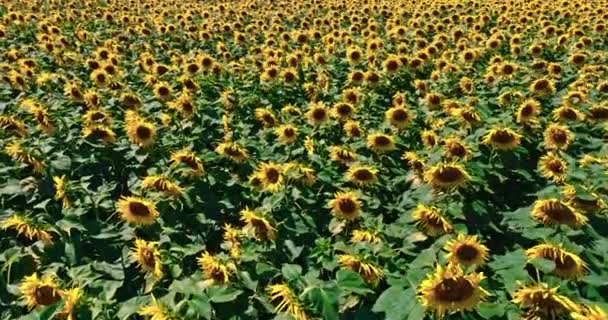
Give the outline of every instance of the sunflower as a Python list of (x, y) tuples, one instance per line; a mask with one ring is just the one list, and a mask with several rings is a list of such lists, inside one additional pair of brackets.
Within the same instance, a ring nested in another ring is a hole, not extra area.
[(587, 305), (585, 306), (580, 306), (578, 311), (571, 311), (570, 315), (573, 320), (604, 320), (608, 319), (608, 315), (603, 309), (598, 306)]
[(237, 259), (241, 256), (242, 250), (240, 238), (241, 236), (241, 231), (235, 228), (229, 224), (225, 224), (223, 227), (223, 235), (224, 245), (226, 245), (230, 251), (231, 257)]
[(385, 112), (385, 120), (392, 125), (398, 129), (402, 129), (408, 126), (412, 122), (414, 118), (408, 110), (402, 106), (397, 105), (392, 107)]
[(81, 134), (84, 139), (93, 138), (101, 139), (104, 143), (108, 144), (115, 143), (116, 135), (112, 129), (103, 125), (94, 124), (84, 127)]
[(420, 229), (424, 230), (424, 233), (430, 236), (436, 236), (452, 232), (453, 228), (450, 221), (442, 214), (438, 208), (434, 207), (430, 207), (422, 204), (418, 204), (414, 209), (411, 214), (412, 219)]
[(297, 137), (297, 133), (298, 129), (297, 128), (293, 126), (288, 124), (285, 124), (280, 126), (275, 130), (275, 134), (276, 134), (280, 142), (284, 144), (290, 144), (296, 141)]
[(445, 139), (444, 145), (445, 151), (445, 156), (449, 158), (460, 159), (466, 159), (470, 155), (470, 151), (468, 147), (464, 144), (460, 138), (456, 137), (449, 137)]
[(150, 175), (144, 178), (141, 185), (144, 190), (153, 190), (164, 193), (166, 195), (172, 197), (180, 197), (183, 192), (183, 188), (166, 177), (162, 175)]
[(97, 87), (102, 88), (106, 87), (109, 83), (111, 81), (111, 77), (105, 70), (101, 69), (97, 69), (93, 71), (92, 71), (90, 75), (90, 79)]
[(355, 46), (352, 46), (347, 48), (346, 52), (346, 56), (347, 60), (350, 64), (357, 64), (363, 60), (363, 54), (361, 50), (361, 49)]
[(158, 249), (159, 242), (146, 241), (142, 239), (136, 238), (134, 244), (135, 247), (131, 250), (130, 254), (132, 258), (137, 264), (141, 271), (145, 273), (152, 273), (157, 280), (163, 277), (162, 263), (160, 253)]
[(441, 163), (427, 169), (424, 173), (424, 179), (427, 183), (431, 183), (435, 188), (449, 190), (453, 190), (464, 186), (471, 178), (465, 169), (463, 165), (456, 163)]
[(329, 201), (328, 206), (331, 210), (331, 213), (340, 218), (350, 221), (356, 220), (360, 215), (361, 211), (362, 203), (358, 195), (353, 192), (344, 192), (340, 191), (335, 193), (333, 199)]
[(18, 136), (23, 137), (28, 134), (27, 133), (26, 124), (21, 121), (15, 117), (13, 116), (4, 115), (0, 115), (0, 129), (13, 132)]
[(234, 265), (230, 263), (226, 263), (222, 261), (217, 257), (210, 254), (205, 250), (197, 260), (199, 266), (205, 275), (212, 283), (223, 284), (229, 282), (234, 270)]
[(554, 123), (551, 123), (546, 129), (544, 133), (544, 144), (546, 148), (551, 149), (563, 150), (567, 149), (574, 139), (575, 138), (574, 134), (569, 130), (567, 126), (562, 125)]
[(496, 149), (505, 151), (515, 149), (521, 144), (521, 140), (522, 136), (513, 130), (509, 128), (505, 127), (496, 127), (487, 131), (482, 140), (483, 144), (489, 145)]
[(562, 278), (571, 279), (578, 279), (586, 274), (586, 264), (580, 257), (573, 253), (566, 250), (560, 246), (549, 244), (540, 244), (531, 248), (526, 251), (529, 260), (536, 258), (540, 258), (550, 260), (555, 263), (555, 268), (553, 271), (554, 274)]
[(235, 162), (241, 162), (246, 160), (249, 156), (248, 150), (244, 147), (237, 144), (233, 142), (223, 142), (218, 144), (215, 151), (223, 157), (227, 158)]
[(340, 265), (344, 268), (348, 270), (359, 274), (363, 279), (366, 283), (373, 287), (377, 286), (383, 277), (383, 272), (375, 265), (359, 257), (353, 255), (347, 254), (342, 254), (338, 256), (338, 261)]
[(116, 208), (121, 215), (122, 219), (130, 223), (141, 225), (150, 225), (156, 222), (156, 219), (159, 214), (154, 203), (143, 198), (131, 196), (123, 196), (117, 201)]
[(519, 305), (521, 309), (525, 310), (525, 319), (551, 319), (574, 312), (579, 310), (578, 306), (568, 298), (558, 293), (558, 287), (550, 288), (546, 283), (538, 283), (530, 286), (522, 286), (512, 294), (512, 302)]
[(329, 155), (331, 160), (335, 162), (338, 162), (344, 165), (347, 165), (357, 160), (358, 156), (355, 152), (349, 150), (343, 147), (337, 146), (333, 146), (329, 148)]
[(355, 107), (350, 103), (342, 101), (341, 101), (334, 104), (332, 110), (332, 115), (340, 120), (345, 121), (349, 119), (355, 112)]
[(533, 81), (532, 83), (529, 87), (529, 90), (533, 95), (538, 96), (544, 96), (554, 94), (556, 89), (554, 84), (552, 80), (548, 78), (543, 78)]
[(588, 219), (568, 203), (565, 203), (557, 199), (546, 199), (535, 201), (531, 213), (532, 218), (546, 225), (566, 225), (575, 228), (585, 225)]
[(38, 222), (28, 216), (20, 214), (14, 214), (3, 220), (0, 224), (0, 228), (3, 230), (9, 230), (11, 229), (16, 231), (18, 235), (23, 236), (30, 240), (40, 241), (44, 244), (47, 245), (52, 243), (52, 236), (49, 231), (49, 226), (44, 223)]
[(14, 141), (9, 143), (4, 147), (4, 151), (12, 158), (16, 161), (27, 165), (34, 169), (34, 171), (39, 173), (44, 171), (45, 167), (44, 163), (28, 152), (22, 147), (20, 143)]
[(126, 92), (126, 93), (121, 94), (119, 98), (120, 103), (125, 107), (129, 109), (136, 109), (142, 106), (142, 102), (140, 97), (137, 94), (133, 93)]
[(358, 137), (362, 135), (362, 131), (358, 122), (350, 120), (343, 125), (343, 128), (347, 136), (351, 138)]
[(195, 153), (187, 149), (180, 149), (182, 150), (172, 152), (169, 162), (174, 166), (186, 165), (184, 166), (188, 167), (182, 171), (182, 175), (186, 177), (198, 177), (204, 174), (204, 169), (202, 161), (197, 157)]
[(572, 206), (586, 213), (591, 213), (596, 212), (606, 207), (604, 200), (596, 193), (585, 188), (579, 186), (582, 190), (581, 194), (577, 192), (577, 188), (571, 185), (565, 185), (562, 190), (562, 193), (567, 201), (572, 204)]
[(378, 170), (372, 166), (358, 165), (351, 165), (345, 175), (346, 180), (355, 184), (360, 187), (366, 186), (374, 183), (379, 179), (377, 178)]
[(255, 119), (260, 122), (262, 123), (265, 128), (269, 128), (275, 126), (278, 122), (276, 118), (271, 109), (267, 108), (256, 108), (254, 114)]
[(195, 113), (196, 108), (192, 100), (191, 94), (185, 89), (176, 99), (168, 103), (169, 108), (177, 111), (185, 118), (189, 119), (193, 117)]
[(589, 113), (588, 117), (593, 121), (599, 122), (603, 122), (608, 120), (608, 106), (606, 105), (595, 105), (590, 107), (588, 111)]
[(147, 317), (151, 320), (176, 320), (177, 318), (173, 316), (168, 308), (157, 301), (153, 295), (152, 298), (152, 303), (141, 307), (137, 312), (139, 316)]
[(58, 286), (55, 277), (50, 275), (44, 275), (40, 277), (36, 273), (25, 277), (19, 286), (19, 290), (24, 301), (29, 309), (34, 309), (40, 307), (52, 305), (60, 301), (62, 293)]
[(381, 133), (372, 133), (367, 136), (367, 146), (372, 150), (378, 153), (385, 153), (396, 149), (394, 138), (390, 135), (385, 134)]
[(489, 249), (484, 245), (481, 242), (476, 235), (472, 236), (462, 234), (458, 234), (457, 238), (447, 242), (444, 248), (448, 253), (446, 256), (447, 260), (453, 263), (465, 266), (479, 266), (485, 264), (489, 257)]
[(276, 238), (276, 230), (269, 221), (268, 219), (258, 214), (254, 211), (246, 207), (246, 208), (240, 211), (240, 220), (246, 224), (243, 228), (243, 234), (249, 235), (257, 240), (264, 241), (274, 241)]
[(153, 85), (153, 93), (156, 98), (162, 101), (170, 100), (173, 90), (170, 84), (166, 82), (159, 82)]
[(82, 298), (83, 294), (83, 289), (76, 287), (61, 292), (62, 297), (64, 301), (64, 305), (59, 314), (62, 318), (66, 318), (68, 320), (75, 320), (74, 311), (75, 309), (80, 302)]
[(540, 112), (540, 104), (537, 100), (529, 99), (522, 102), (519, 107), (516, 113), (516, 121), (519, 123), (523, 123), (528, 122), (536, 117)]
[(577, 109), (573, 107), (562, 106), (557, 108), (553, 109), (552, 114), (553, 120), (559, 122), (568, 122), (573, 121), (571, 122), (581, 121), (585, 116)]
[(411, 169), (416, 171), (417, 172), (422, 172), (424, 168), (424, 163), (420, 156), (419, 155), (412, 151), (405, 151), (401, 158), (405, 161), (406, 165)]
[(380, 238), (376, 232), (361, 229), (357, 229), (352, 231), (351, 235), (350, 242), (356, 243), (357, 242), (367, 242), (377, 244), (382, 242), (382, 239)]
[(278, 303), (274, 310), (275, 313), (285, 313), (291, 316), (295, 320), (309, 320), (310, 318), (307, 314), (301, 302), (299, 302), (298, 297), (293, 291), (286, 283), (276, 284), (267, 286), (267, 291), (270, 296), (270, 300), (274, 303)]
[(90, 109), (83, 115), (82, 120), (83, 118), (83, 123), (87, 125), (94, 125), (96, 124), (106, 126), (110, 126), (112, 122), (112, 119), (109, 114), (99, 109)]
[(55, 199), (61, 202), (64, 209), (68, 208), (71, 206), (71, 202), (68, 197), (67, 194), (67, 187), (68, 181), (66, 175), (61, 175), (63, 176), (53, 176), (53, 181), (55, 185)]
[(267, 163), (263, 162), (258, 165), (258, 167), (251, 177), (257, 177), (260, 181), (263, 190), (270, 192), (276, 192), (280, 190), (283, 186), (284, 180), (283, 172), (283, 168), (279, 165), (271, 162)]
[(436, 145), (437, 145), (439, 137), (438, 136), (434, 131), (425, 129), (420, 132), (420, 138), (423, 144), (426, 148), (431, 149)]
[(127, 115), (125, 118), (125, 129), (127, 136), (131, 142), (143, 148), (150, 146), (154, 143), (156, 134), (156, 130), (153, 123), (149, 122), (137, 115), (129, 115), (129, 113), (133, 111), (127, 111)]
[(562, 160), (559, 156), (552, 152), (550, 152), (547, 154), (542, 156), (539, 161), (538, 165), (541, 176), (545, 178), (553, 180), (555, 182), (562, 182), (565, 178), (568, 170), (568, 166), (566, 162)]
[(440, 317), (457, 312), (469, 311), (475, 309), (480, 302), (490, 295), (485, 289), (480, 286), (480, 282), (485, 278), (483, 273), (475, 273), (465, 274), (460, 266), (454, 264), (450, 264), (445, 268), (438, 265), (434, 273), (429, 274), (426, 279), (422, 282), (418, 288), (418, 297), (421, 303), (424, 308)]
[(311, 104), (307, 113), (306, 112), (306, 117), (310, 125), (317, 126), (326, 122), (329, 117), (329, 113), (325, 105), (321, 102), (316, 102)]
[(72, 82), (68, 82), (64, 87), (64, 92), (65, 96), (70, 98), (71, 99), (76, 102), (82, 102), (84, 98), (81, 90), (79, 86), (76, 84)]

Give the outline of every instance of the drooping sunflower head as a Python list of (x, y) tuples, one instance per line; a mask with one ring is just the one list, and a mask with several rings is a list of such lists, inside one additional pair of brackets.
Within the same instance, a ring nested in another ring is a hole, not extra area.
[(555, 93), (555, 85), (551, 79), (547, 78), (543, 78), (535, 80), (531, 83), (529, 87), (529, 91), (533, 94), (537, 96), (541, 96), (548, 95)]
[(373, 264), (360, 257), (353, 255), (347, 254), (343, 254), (338, 256), (338, 261), (342, 267), (359, 274), (363, 279), (368, 284), (373, 287), (377, 286), (380, 281), (383, 277), (382, 270)]
[(588, 219), (569, 204), (563, 202), (558, 199), (552, 198), (554, 199), (544, 199), (535, 201), (531, 213), (532, 218), (546, 225), (554, 226), (557, 225), (566, 225), (575, 228), (585, 225)]
[(471, 178), (462, 164), (454, 163), (440, 163), (430, 167), (424, 173), (424, 179), (427, 183), (431, 183), (436, 189), (451, 190), (459, 188), (465, 185)]
[(558, 293), (558, 287), (550, 288), (546, 283), (539, 283), (529, 286), (523, 286), (516, 290), (512, 295), (512, 302), (516, 304), (525, 311), (526, 319), (553, 319), (557, 316), (565, 315), (578, 310), (578, 306), (568, 298)]
[(25, 148), (17, 141), (13, 141), (4, 146), (4, 150), (8, 155), (16, 161), (27, 165), (32, 168), (35, 172), (39, 173), (43, 172), (46, 167), (44, 163)]
[(246, 207), (245, 209), (241, 210), (240, 215), (241, 215), (240, 220), (246, 224), (243, 228), (243, 234), (249, 235), (257, 240), (266, 241), (272, 241), (276, 239), (276, 229), (272, 225), (270, 221), (265, 217)]
[(53, 176), (53, 181), (55, 185), (55, 199), (61, 202), (63, 208), (68, 208), (71, 206), (71, 202), (67, 194), (68, 190), (67, 189), (68, 181), (67, 176), (63, 175), (61, 176)]
[(215, 149), (215, 151), (224, 157), (236, 162), (241, 162), (245, 160), (249, 157), (249, 152), (245, 147), (241, 146), (236, 143), (232, 142), (221, 142)]
[(122, 219), (130, 223), (141, 225), (149, 225), (155, 223), (159, 214), (154, 203), (143, 198), (130, 196), (123, 196), (118, 201), (116, 206), (117, 210), (121, 215)]
[(267, 108), (256, 108), (254, 112), (254, 116), (256, 120), (262, 124), (265, 128), (269, 128), (275, 126), (278, 122), (274, 114), (271, 109)]
[(549, 125), (546, 129), (544, 133), (544, 144), (546, 148), (551, 149), (563, 150), (567, 149), (574, 139), (575, 138), (574, 134), (569, 130), (567, 126), (554, 123)]
[(129, 109), (135, 109), (139, 108), (142, 104), (141, 98), (136, 94), (134, 93), (124, 92), (126, 93), (121, 94), (120, 99), (120, 103), (124, 106)]
[(266, 288), (272, 302), (277, 304), (274, 311), (276, 313), (286, 313), (290, 315), (294, 320), (307, 320), (311, 318), (307, 314), (305, 309), (302, 304), (298, 299), (298, 297), (289, 286), (285, 283), (270, 285)]
[(550, 152), (540, 157), (538, 165), (541, 176), (554, 181), (555, 182), (562, 182), (565, 178), (568, 171), (568, 167), (567, 163), (563, 160), (556, 154), (552, 152)]
[(193, 117), (196, 111), (196, 107), (188, 90), (184, 90), (176, 99), (168, 103), (169, 108), (177, 111), (181, 115), (185, 118), (189, 119)]
[(297, 128), (293, 126), (288, 124), (285, 124), (280, 126), (275, 130), (275, 134), (276, 134), (280, 142), (284, 144), (290, 144), (296, 141), (297, 137), (297, 133), (298, 129)]
[(158, 249), (158, 242), (152, 242), (137, 238), (134, 243), (134, 247), (131, 251), (130, 254), (142, 272), (153, 274), (156, 279), (160, 279), (163, 275), (162, 264), (160, 253)]
[(421, 230), (426, 234), (430, 236), (436, 236), (445, 234), (453, 231), (453, 227), (451, 223), (441, 212), (438, 208), (424, 205), (425, 204), (418, 204), (412, 212), (412, 219)]
[(108, 113), (102, 110), (98, 109), (89, 109), (84, 115), (82, 119), (85, 124), (90, 125), (97, 124), (101, 125), (110, 126), (112, 122), (112, 119)]
[(32, 217), (21, 214), (14, 214), (0, 222), (0, 228), (4, 230), (14, 230), (19, 235), (25, 237), (30, 240), (40, 241), (46, 245), (52, 243), (52, 237), (49, 226), (42, 222), (36, 221)]
[(581, 121), (585, 116), (577, 109), (573, 107), (562, 106), (557, 108), (553, 109), (552, 114), (553, 120), (559, 122), (565, 123), (566, 122), (574, 122)]
[(19, 286), (19, 290), (25, 303), (29, 309), (52, 305), (58, 302), (61, 298), (62, 293), (58, 286), (55, 277), (48, 275), (44, 275), (40, 277), (35, 273), (29, 276), (26, 276)]
[(372, 166), (358, 165), (351, 165), (346, 174), (346, 180), (350, 181), (360, 187), (365, 186), (372, 184), (376, 182), (378, 178), (377, 179), (378, 170)]
[(485, 278), (483, 273), (475, 273), (465, 274), (460, 266), (454, 264), (450, 264), (445, 268), (438, 266), (435, 272), (428, 275), (418, 288), (418, 297), (424, 308), (440, 317), (456, 312), (469, 311), (475, 309), (480, 302), (490, 295), (486, 290), (482, 288), (480, 282)]
[(258, 178), (264, 191), (272, 192), (276, 192), (282, 188), (284, 184), (284, 176), (283, 169), (280, 165), (270, 162), (263, 162), (258, 165), (258, 167), (252, 176), (254, 176)]
[(330, 158), (333, 161), (338, 162), (344, 165), (347, 165), (357, 160), (358, 156), (355, 152), (349, 150), (343, 147), (337, 146), (333, 146), (329, 148), (329, 152)]
[(509, 128), (503, 127), (496, 127), (498, 128), (493, 128), (487, 131), (483, 138), (483, 143), (490, 146), (495, 149), (507, 151), (516, 148), (521, 144), (521, 140), (522, 136), (520, 134)]
[(479, 266), (485, 264), (489, 257), (489, 249), (484, 245), (482, 243), (476, 235), (469, 235), (459, 234), (456, 239), (453, 239), (447, 242), (444, 248), (448, 253), (446, 257), (450, 262), (466, 266)]
[(176, 183), (172, 181), (164, 175), (149, 175), (143, 179), (142, 184), (142, 188), (146, 190), (154, 190), (163, 193), (168, 196), (173, 197), (180, 197), (183, 192), (183, 188)]
[(151, 320), (174, 320), (176, 319), (169, 308), (159, 302), (152, 295), (152, 301), (150, 304), (142, 306), (138, 311), (138, 315), (146, 317)]
[(221, 260), (217, 257), (212, 255), (205, 250), (197, 260), (199, 266), (207, 278), (215, 283), (219, 284), (223, 284), (229, 282), (234, 270), (234, 265), (230, 263), (225, 262)]
[(424, 168), (424, 162), (423, 160), (416, 152), (412, 151), (405, 151), (402, 157), (408, 167), (418, 173), (419, 173), (423, 172)]
[(570, 315), (573, 320), (603, 320), (608, 319), (608, 313), (598, 306), (588, 305), (583, 306), (579, 306), (579, 310), (571, 312)]
[(528, 259), (540, 258), (549, 260), (555, 262), (555, 268), (552, 272), (557, 276), (568, 279), (578, 279), (586, 274), (586, 263), (576, 254), (568, 251), (560, 246), (551, 244), (540, 244), (531, 248), (526, 251)]
[(372, 133), (367, 136), (367, 144), (368, 148), (369, 148), (375, 152), (380, 153), (385, 153), (396, 149), (395, 142), (393, 136), (387, 134), (381, 133)]
[(368, 230), (361, 229), (357, 229), (352, 231), (351, 235), (350, 242), (356, 243), (357, 242), (367, 242), (376, 244), (382, 242), (382, 240), (378, 235), (376, 232)]
[(606, 204), (599, 194), (589, 189), (582, 186), (579, 186), (578, 192), (576, 187), (572, 185), (567, 184), (562, 188), (562, 193), (565, 199), (574, 207), (586, 213), (593, 213), (598, 211), (606, 207)]
[(358, 195), (353, 192), (344, 192), (340, 191), (335, 193), (333, 199), (329, 201), (328, 205), (331, 210), (331, 213), (340, 218), (350, 221), (356, 220), (360, 215), (361, 211), (362, 203)]
[(198, 157), (195, 153), (188, 149), (182, 149), (172, 153), (169, 161), (173, 166), (177, 166), (184, 165), (186, 168), (182, 171), (182, 175), (186, 177), (198, 177), (204, 174), (204, 169), (202, 160)]
[(104, 143), (109, 144), (114, 143), (116, 139), (116, 135), (112, 129), (104, 125), (92, 124), (93, 125), (88, 125), (82, 129), (82, 133), (81, 134), (84, 139), (93, 138), (102, 140)]
[(308, 121), (312, 126), (316, 126), (326, 122), (329, 117), (329, 112), (325, 105), (321, 102), (316, 102), (311, 104), (307, 113), (306, 112), (306, 117)]
[(27, 129), (25, 123), (18, 119), (14, 116), (4, 115), (0, 115), (0, 129), (1, 129), (15, 133), (18, 137), (24, 137), (27, 133)]
[(343, 125), (343, 128), (347, 136), (351, 138), (358, 137), (362, 135), (363, 133), (361, 128), (358, 122), (350, 120)]
[(420, 131), (420, 138), (425, 148), (431, 149), (438, 144), (439, 137), (438, 136), (433, 130), (425, 130), (427, 129)]

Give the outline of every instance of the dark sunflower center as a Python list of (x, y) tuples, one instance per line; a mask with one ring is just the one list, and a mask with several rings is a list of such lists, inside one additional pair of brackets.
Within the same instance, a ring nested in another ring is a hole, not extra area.
[(98, 74), (96, 78), (98, 82), (103, 82), (101, 83), (105, 82), (106, 78), (104, 74)]
[(373, 173), (370, 171), (366, 169), (360, 169), (354, 172), (354, 178), (360, 181), (368, 181), (373, 179), (374, 177)]
[(521, 115), (524, 117), (529, 117), (533, 114), (534, 110), (533, 106), (527, 105), (523, 107), (521, 111)]
[(152, 268), (155, 266), (156, 260), (155, 262), (154, 252), (151, 250), (147, 248), (145, 249), (144, 249), (141, 255), (142, 257), (143, 263), (147, 266)]
[(368, 81), (374, 83), (379, 81), (380, 80), (379, 75), (375, 73), (372, 73), (368, 75), (367, 78)]
[(295, 134), (295, 132), (293, 128), (286, 128), (284, 131), (284, 135), (289, 138), (293, 137)]
[(505, 130), (498, 130), (491, 136), (491, 140), (496, 143), (499, 144), (508, 144), (514, 141), (515, 137), (509, 132)]
[(561, 203), (561, 202), (554, 201), (546, 204), (542, 208), (544, 213), (553, 220), (559, 223), (568, 224), (573, 223), (577, 220), (575, 216), (571, 209)]
[(351, 113), (351, 109), (349, 105), (344, 104), (340, 104), (337, 108), (338, 113), (343, 116), (346, 116), (350, 114)]
[(91, 120), (94, 121), (100, 121), (105, 119), (105, 115), (104, 114), (99, 112), (96, 112), (91, 115)]
[(211, 59), (206, 57), (207, 58), (203, 58), (201, 62), (203, 66), (207, 67), (211, 66), (212, 62), (212, 60)]
[(133, 106), (137, 104), (138, 102), (138, 101), (135, 97), (131, 96), (126, 96), (125, 98), (124, 96), (123, 102), (128, 106)]
[(278, 72), (276, 69), (273, 68), (268, 70), (268, 75), (272, 78), (276, 77)]
[(188, 113), (190, 113), (192, 112), (194, 108), (192, 104), (189, 102), (183, 102), (181, 106), (182, 110)]
[(454, 143), (449, 146), (449, 152), (454, 156), (458, 157), (462, 157), (466, 156), (467, 152), (466, 148), (462, 145), (458, 143)]
[(580, 55), (575, 55), (572, 60), (575, 64), (579, 64), (583, 62), (584, 62), (585, 58), (584, 56)]
[(36, 287), (35, 294), (35, 299), (38, 304), (47, 306), (55, 303), (61, 299), (61, 298), (55, 289), (50, 286), (45, 285), (37, 288)]
[(136, 130), (136, 134), (138, 138), (143, 139), (148, 139), (150, 138), (152, 134), (151, 130), (147, 127), (143, 126), (138, 126)]
[(318, 121), (322, 120), (326, 117), (326, 113), (324, 109), (315, 109), (312, 114), (313, 118)]
[(555, 142), (559, 144), (563, 144), (567, 142), (567, 135), (565, 131), (561, 130), (556, 130), (551, 132), (551, 137)]
[(475, 247), (468, 245), (462, 245), (457, 249), (456, 253), (459, 258), (466, 261), (471, 261), (475, 259), (478, 255), (478, 251)]
[(79, 90), (75, 88), (73, 88), (70, 93), (71, 93), (72, 96), (76, 98), (80, 98), (82, 96)]
[(408, 120), (408, 114), (405, 110), (401, 109), (396, 109), (393, 113), (393, 120), (397, 121), (398, 122), (403, 122)]
[(191, 169), (196, 170), (198, 169), (198, 164), (195, 158), (190, 156), (185, 156), (180, 159), (181, 161), (182, 162), (187, 164)]
[(131, 213), (135, 216), (142, 217), (146, 217), (150, 216), (150, 211), (148, 207), (142, 203), (138, 202), (130, 202), (129, 205), (129, 209)]
[(286, 82), (291, 82), (295, 80), (295, 75), (293, 73), (289, 72), (287, 72), (286, 74), (285, 72), (284, 78)]
[(198, 65), (194, 64), (189, 64), (187, 68), (188, 70), (188, 72), (192, 73), (196, 73), (199, 69)]
[(278, 182), (280, 176), (280, 172), (277, 169), (273, 168), (268, 168), (265, 173), (267, 179), (270, 183), (274, 183)]
[(105, 130), (96, 128), (96, 129), (93, 130), (92, 135), (101, 139), (107, 138), (109, 135), (107, 131)]
[(465, 300), (469, 298), (473, 295), (474, 291), (474, 287), (469, 281), (462, 277), (459, 277), (455, 279), (445, 279), (440, 282), (434, 290), (436, 295), (438, 299), (444, 302), (460, 302)]
[(349, 101), (351, 103), (356, 103), (358, 101), (358, 97), (357, 95), (353, 93), (349, 93), (348, 95), (347, 93), (346, 100)]
[(363, 73), (359, 72), (355, 72), (352, 76), (352, 80), (356, 82), (358, 82), (362, 81), (363, 77), (364, 77)]
[(424, 138), (426, 145), (433, 146), (436, 144), (436, 140), (434, 136), (432, 135), (426, 135)]
[(557, 160), (552, 160), (548, 162), (547, 167), (548, 169), (554, 173), (560, 174), (564, 172), (564, 168), (562, 165), (561, 161)]
[[(559, 114), (561, 118), (569, 120), (575, 120), (577, 119), (577, 115), (575, 111), (571, 109), (562, 109)], [(608, 117), (608, 114), (607, 115)]]
[(379, 137), (375, 137), (374, 142), (375, 145), (380, 146), (386, 146), (390, 145), (391, 142), (390, 139), (385, 136), (377, 136)]
[(357, 61), (358, 60), (361, 58), (361, 54), (357, 51), (353, 51), (355, 52), (351, 52), (350, 56), (351, 60)]
[(397, 70), (398, 66), (399, 66), (398, 62), (394, 60), (391, 60), (387, 62), (386, 66), (389, 71), (392, 71)]
[(263, 121), (270, 125), (274, 124), (274, 122), (275, 122), (273, 117), (269, 114), (264, 114), (262, 117)]
[(158, 94), (161, 96), (165, 96), (169, 95), (169, 89), (165, 87), (160, 87), (158, 90)]
[(576, 268), (576, 263), (572, 257), (568, 255), (566, 255), (561, 259), (554, 259), (555, 265), (556, 263), (556, 269), (565, 270), (571, 270), (575, 268)]
[(539, 80), (541, 81), (537, 81), (534, 86), (534, 89), (539, 90), (543, 90), (547, 88), (548, 86), (548, 82), (545, 80)]
[(459, 181), (463, 177), (463, 173), (458, 168), (450, 167), (446, 167), (442, 169), (437, 171), (435, 175), (435, 178), (440, 181), (446, 183), (451, 183)]
[(596, 108), (591, 108), (590, 111), (591, 114), (594, 119), (607, 119), (608, 117), (608, 108), (602, 107), (594, 107)]
[(354, 214), (357, 209), (356, 203), (351, 199), (340, 199), (338, 205), (340, 211), (347, 215)]

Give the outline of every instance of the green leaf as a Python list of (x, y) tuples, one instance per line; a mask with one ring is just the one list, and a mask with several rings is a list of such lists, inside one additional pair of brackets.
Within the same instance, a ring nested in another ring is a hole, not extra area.
[(326, 320), (338, 320), (338, 302), (339, 290), (337, 286), (333, 285), (329, 287), (317, 287), (313, 288), (309, 291), (307, 295), (310, 300), (313, 304), (318, 312), (323, 316), (322, 318)]
[(292, 280), (298, 278), (302, 273), (302, 268), (300, 265), (292, 264), (283, 264), (282, 268), (281, 269), (283, 275), (285, 279), (290, 280)]
[(503, 316), (505, 312), (505, 308), (504, 304), (491, 303), (487, 302), (482, 302), (478, 307), (478, 313), (485, 319), (490, 319), (494, 317), (503, 317)]
[(195, 314), (200, 316), (206, 319), (211, 319), (212, 317), (213, 309), (208, 297), (202, 293), (198, 295), (194, 295), (190, 301), (189, 300), (190, 307), (194, 312)]
[(149, 303), (151, 297), (147, 296), (137, 296), (130, 299), (121, 304), (119, 309), (116, 314), (116, 318), (123, 320), (129, 319), (131, 315), (135, 313), (143, 306)]
[(337, 273), (337, 283), (340, 290), (347, 294), (351, 293), (362, 294), (373, 292), (373, 290), (370, 290), (359, 274), (348, 270), (341, 269)]
[(207, 293), (211, 302), (219, 303), (223, 303), (232, 301), (236, 299), (243, 291), (230, 287), (213, 287), (208, 289)]
[(554, 270), (556, 266), (555, 262), (547, 259), (541, 258), (535, 258), (529, 262), (533, 265), (539, 270), (545, 273), (549, 273), (553, 271)]
[(406, 289), (394, 286), (389, 288), (381, 294), (371, 310), (377, 313), (383, 312), (386, 316), (386, 320), (406, 320), (408, 315), (414, 307), (416, 303), (415, 291), (412, 289)]

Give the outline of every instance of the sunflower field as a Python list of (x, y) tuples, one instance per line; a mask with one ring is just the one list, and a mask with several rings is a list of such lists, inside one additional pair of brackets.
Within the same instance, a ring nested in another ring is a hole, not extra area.
[(608, 0), (206, 0), (3, 0), (0, 5), (0, 319), (151, 319), (257, 319), (300, 320), (377, 319), (400, 320), (445, 319), (608, 320)]

